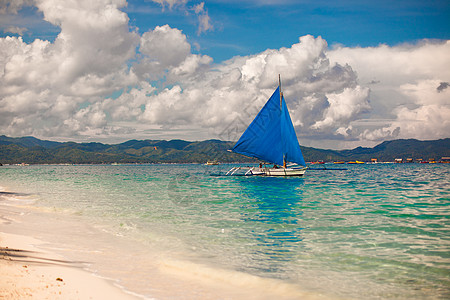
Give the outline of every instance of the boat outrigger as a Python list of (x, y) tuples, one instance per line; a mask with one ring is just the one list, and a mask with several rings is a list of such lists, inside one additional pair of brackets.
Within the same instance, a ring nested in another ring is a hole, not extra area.
[(244, 175), (281, 176), (300, 176), (304, 175), (307, 169), (289, 113), (281, 89), (281, 79), (279, 75), (279, 85), (278, 87), (235, 145), (230, 151), (251, 157), (257, 158), (274, 166), (270, 167), (266, 164), (260, 164), (259, 167), (235, 167), (228, 171), (226, 175), (234, 175), (243, 170), (245, 171)]

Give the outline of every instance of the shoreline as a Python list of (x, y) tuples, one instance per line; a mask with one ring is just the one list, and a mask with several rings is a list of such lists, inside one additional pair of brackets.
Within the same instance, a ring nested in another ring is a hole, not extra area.
[[(23, 299), (90, 299), (94, 300), (111, 299), (133, 300), (146, 298), (125, 289), (111, 278), (102, 277), (88, 268), (90, 262), (82, 260), (74, 260), (58, 253), (55, 243), (38, 235), (39, 231), (47, 231), (50, 226), (58, 226), (58, 220), (50, 213), (44, 209), (33, 205), (36, 199), (30, 194), (12, 191), (4, 186), (0, 186), (0, 298), (16, 300)], [(50, 225), (42, 223), (49, 220)], [(41, 230), (37, 229), (42, 226)]]
[(151, 246), (135, 243), (125, 236), (117, 237), (105, 228), (98, 228), (86, 223), (73, 212), (55, 210), (37, 205), (33, 195), (10, 191), (10, 186), (7, 191), (0, 188), (0, 298), (13, 299), (122, 299), (126, 300), (139, 299), (272, 299), (331, 299), (323, 294), (311, 293), (277, 280), (262, 278), (248, 274), (187, 261), (168, 256)]

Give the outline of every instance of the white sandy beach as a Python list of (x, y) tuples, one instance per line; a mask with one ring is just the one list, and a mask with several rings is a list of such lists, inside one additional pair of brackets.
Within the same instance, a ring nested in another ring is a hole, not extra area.
[(26, 236), (12, 234), (0, 233), (0, 299), (131, 299), (139, 299), (126, 293), (111, 283), (101, 278), (95, 276), (83, 270), (74, 262), (67, 261), (53, 253), (44, 252), (40, 249), (34, 246), (43, 242)]
[[(49, 250), (51, 243), (34, 237), (41, 232), (48, 232), (50, 228), (60, 226), (50, 218), (45, 219), (39, 209), (28, 205), (27, 197), (19, 193), (2, 191), (0, 195), (0, 299), (131, 299), (142, 299), (142, 297), (135, 296), (116, 285), (111, 280), (107, 280), (85, 270), (86, 262), (81, 262), (70, 260), (55, 252)], [(61, 234), (61, 230), (55, 230), (56, 238)], [(61, 226), (65, 225), (61, 221)]]

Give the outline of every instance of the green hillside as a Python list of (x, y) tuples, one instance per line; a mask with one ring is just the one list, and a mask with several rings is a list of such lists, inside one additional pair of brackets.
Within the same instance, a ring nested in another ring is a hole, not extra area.
[[(33, 137), (24, 137), (16, 138), (0, 136), (0, 163), (7, 164), (27, 163), (32, 164), (55, 163), (81, 163), (85, 164), (120, 163), (203, 163), (207, 161), (216, 160), (224, 163), (229, 162), (255, 162), (257, 160), (226, 151), (233, 147), (234, 143), (217, 140), (198, 141), (194, 142), (179, 140), (131, 140), (118, 144), (59, 142), (41, 140)], [(347, 161), (354, 160), (369, 161), (373, 158), (383, 161), (392, 161), (396, 158), (428, 159), (432, 158), (438, 160), (442, 157), (450, 157), (450, 138), (432, 141), (421, 141), (412, 139), (388, 141), (382, 143), (372, 148), (359, 147), (351, 150), (330, 150), (307, 147), (301, 147), (306, 161)]]

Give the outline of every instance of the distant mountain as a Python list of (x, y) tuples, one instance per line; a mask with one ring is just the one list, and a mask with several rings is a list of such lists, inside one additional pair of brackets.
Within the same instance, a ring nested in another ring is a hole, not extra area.
[[(12, 138), (2, 135), (0, 139), (0, 163), (6, 164), (23, 163), (37, 164), (42, 163), (127, 163), (202, 163), (212, 160), (223, 162), (255, 162), (257, 160), (226, 151), (231, 148), (235, 143), (217, 140), (211, 140), (192, 142), (181, 140), (131, 140), (118, 144), (59, 142), (41, 140), (33, 137)], [(354, 160), (369, 161), (373, 158), (383, 161), (392, 161), (396, 158), (428, 159), (432, 158), (438, 160), (442, 157), (450, 157), (450, 138), (432, 141), (421, 141), (412, 139), (388, 141), (382, 143), (373, 148), (366, 148), (360, 147), (350, 150), (332, 150), (301, 147), (306, 161), (347, 161)]]
[(28, 137), (13, 138), (2, 135), (1, 137), (0, 135), (0, 145), (8, 145), (13, 144), (18, 145), (29, 148), (29, 147), (40, 146), (46, 148), (51, 148), (60, 144), (59, 142), (41, 140), (30, 136)]
[(450, 157), (450, 138), (431, 141), (421, 141), (413, 139), (405, 139), (389, 141), (386, 141), (372, 148), (365, 148), (359, 147), (352, 150), (343, 150), (339, 152), (345, 157), (358, 157), (362, 160), (368, 161), (372, 158), (376, 158), (381, 161), (392, 161), (396, 158), (400, 158), (405, 159), (409, 158), (416, 159), (422, 159), (426, 160), (431, 159), (439, 160), (443, 157)]
[(226, 151), (232, 147), (233, 143), (214, 140), (195, 142), (176, 140), (167, 141), (163, 140), (132, 140), (119, 144), (85, 143), (63, 142), (56, 142), (40, 140), (33, 137), (27, 137), (13, 138), (5, 136), (0, 136), (0, 163), (7, 164), (21, 163), (23, 162), (32, 164), (47, 163), (93, 163), (97, 164), (106, 163), (199, 163), (203, 163), (209, 160), (218, 160), (222, 162), (248, 162), (257, 161), (250, 158)]

